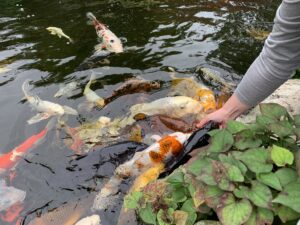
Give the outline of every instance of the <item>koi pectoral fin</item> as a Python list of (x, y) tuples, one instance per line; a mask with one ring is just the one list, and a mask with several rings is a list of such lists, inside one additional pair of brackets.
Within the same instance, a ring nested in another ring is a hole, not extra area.
[(27, 121), (28, 124), (33, 124), (49, 118), (51, 116), (53, 116), (51, 114), (47, 113), (39, 113), (37, 114), (28, 120)]

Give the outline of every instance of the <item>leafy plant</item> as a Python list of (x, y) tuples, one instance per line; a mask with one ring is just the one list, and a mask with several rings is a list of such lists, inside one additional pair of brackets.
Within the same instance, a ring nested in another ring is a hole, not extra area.
[[(290, 116), (284, 107), (277, 104), (260, 104), (261, 115), (257, 116), (255, 123), (247, 125), (236, 121), (230, 121), (225, 129), (210, 131), (212, 142), (205, 152), (201, 152), (193, 163), (179, 168), (163, 180), (159, 180), (146, 186), (142, 192), (131, 193), (125, 197), (125, 206), (136, 210), (142, 221), (147, 224), (170, 225), (183, 225), (202, 224), (214, 224), (235, 225), (255, 225), (272, 224), (275, 217), (279, 218), (283, 223), (300, 219), (300, 178), (299, 174), (300, 162), (299, 156), (300, 126), (300, 115)], [(210, 221), (206, 219), (214, 219), (219, 221)]]

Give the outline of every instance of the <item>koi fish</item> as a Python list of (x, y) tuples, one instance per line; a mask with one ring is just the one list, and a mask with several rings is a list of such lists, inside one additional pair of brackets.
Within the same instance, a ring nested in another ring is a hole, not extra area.
[(105, 105), (104, 100), (103, 98), (99, 96), (92, 90), (90, 88), (91, 85), (93, 80), (95, 80), (95, 75), (96, 74), (92, 73), (89, 81), (86, 85), (83, 93), (86, 98), (86, 99), (88, 103), (86, 104), (82, 104), (78, 107), (81, 108), (85, 108), (89, 111), (95, 106), (101, 108)]
[(168, 95), (169, 96), (179, 96), (181, 95), (190, 97), (200, 102), (201, 105), (203, 106), (204, 112), (210, 112), (215, 110), (216, 108), (216, 102), (215, 97), (213, 91), (212, 91), (204, 85), (197, 82), (194, 79), (190, 78), (176, 78), (172, 80), (172, 83), (171, 90)]
[(77, 88), (78, 84), (77, 82), (71, 82), (66, 85), (61, 87), (60, 88), (54, 95), (54, 97), (56, 97), (57, 98), (65, 95), (70, 96), (73, 91)]
[(52, 116), (61, 116), (65, 114), (76, 115), (78, 115), (78, 112), (74, 109), (70, 107), (66, 106), (62, 106), (58, 104), (47, 101), (41, 100), (37, 95), (29, 94), (29, 80), (25, 80), (22, 86), (22, 87), (25, 97), (32, 107), (36, 110), (40, 112), (36, 115), (27, 121), (29, 125), (30, 124), (33, 124), (43, 120), (47, 119)]
[(101, 40), (101, 43), (95, 46), (95, 48), (96, 52), (97, 52), (105, 48), (107, 50), (111, 52), (118, 53), (119, 53), (123, 52), (123, 48), (121, 40), (111, 31), (103, 24), (97, 20), (97, 18), (90, 12), (88, 12), (87, 15), (88, 19), (90, 19), (95, 28), (96, 32), (98, 36)]
[(180, 162), (183, 157), (194, 149), (208, 144), (209, 137), (208, 132), (209, 131), (217, 126), (215, 123), (210, 122), (204, 127), (192, 133), (186, 133), (176, 132), (165, 136), (144, 150), (135, 153), (132, 159), (118, 166), (115, 171), (114, 174), (106, 184), (102, 188), (95, 198), (92, 210), (99, 210), (107, 208), (114, 200), (119, 190), (119, 187), (123, 180), (129, 177), (132, 178), (139, 177), (135, 181), (131, 190), (139, 190), (150, 182), (157, 178), (160, 173), (164, 171), (175, 167), (178, 162)]
[(112, 95), (106, 98), (105, 99), (105, 104), (107, 104), (114, 100), (115, 99), (121, 96), (129, 94), (144, 92), (146, 92), (150, 91), (154, 89), (159, 89), (161, 85), (160, 84), (159, 82), (155, 81), (150, 81), (138, 79), (132, 79), (128, 81), (127, 81), (122, 85), (115, 90), (113, 91)]
[(149, 116), (158, 114), (165, 115), (176, 118), (181, 118), (189, 114), (198, 114), (202, 112), (203, 112), (203, 106), (197, 101), (189, 97), (183, 96), (176, 96), (174, 97), (167, 97), (155, 100), (155, 101), (148, 103), (137, 104), (133, 106), (130, 108), (131, 116), (132, 117), (140, 113), (142, 113)]
[(217, 84), (222, 86), (224, 88), (229, 89), (227, 90), (231, 92), (235, 89), (236, 85), (236, 84), (229, 82), (228, 82), (219, 75), (218, 72), (208, 68), (203, 67), (199, 67), (198, 69), (197, 67), (197, 71), (201, 77), (202, 78), (209, 82), (213, 82)]
[(191, 132), (186, 134), (179, 132), (175, 132), (175, 133), (165, 136), (158, 141), (147, 148), (144, 151), (135, 153), (132, 159), (120, 165), (116, 168), (115, 173), (110, 179), (103, 187), (96, 197), (93, 206), (92, 210), (98, 210), (106, 208), (108, 203), (107, 199), (114, 195), (119, 191), (119, 187), (123, 180), (129, 177), (136, 177), (138, 176), (152, 167), (156, 167), (161, 171), (164, 169), (160, 166), (156, 166), (162, 164), (166, 164), (169, 160), (173, 160), (180, 154), (183, 149), (183, 143), (191, 136)]
[(34, 135), (30, 137), (21, 144), (13, 149), (7, 153), (2, 155), (0, 155), (0, 170), (2, 171), (6, 171), (13, 168), (19, 161), (23, 155), (24, 155), (30, 150), (36, 146), (41, 143), (41, 142), (45, 137), (48, 131), (52, 129), (54, 126), (56, 121), (53, 117), (48, 123), (44, 129), (37, 134)]
[(59, 38), (64, 37), (70, 41), (70, 43), (74, 43), (73, 39), (72, 39), (61, 30), (63, 29), (56, 27), (47, 27), (49, 28), (45, 28), (50, 32), (51, 35), (57, 35)]

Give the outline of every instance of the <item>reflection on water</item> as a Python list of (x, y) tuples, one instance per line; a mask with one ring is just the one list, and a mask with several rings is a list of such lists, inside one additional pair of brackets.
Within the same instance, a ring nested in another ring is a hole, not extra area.
[[(23, 95), (20, 87), (25, 79), (33, 80), (34, 87), (32, 91), (44, 99), (75, 108), (85, 99), (82, 93), (92, 71), (97, 74), (97, 80), (92, 86), (99, 96), (107, 97), (127, 79), (136, 77), (162, 81), (163, 89), (147, 94), (134, 94), (118, 98), (103, 109), (81, 114), (77, 117), (70, 117), (68, 122), (72, 126), (76, 126), (85, 121), (92, 121), (100, 116), (116, 117), (125, 114), (130, 106), (139, 101), (150, 101), (165, 96), (170, 84), (170, 75), (167, 68), (172, 67), (178, 72), (178, 76), (195, 76), (197, 65), (216, 69), (226, 81), (237, 83), (261, 49), (263, 42), (256, 40), (247, 34), (247, 29), (254, 27), (270, 32), (275, 10), (280, 1), (231, 1), (195, 0), (183, 1), (171, 0), (161, 1), (108, 0), (82, 1), (58, 0), (52, 1), (30, 0), (1, 0), (0, 5), (0, 100), (1, 109), (0, 132), (1, 153), (5, 153), (12, 149), (27, 138), (43, 129), (44, 123), (28, 126), (25, 121), (34, 115), (28, 104), (22, 101)], [(32, 217), (58, 207), (63, 203), (73, 201), (97, 188), (98, 183), (86, 182), (87, 174), (74, 172), (70, 165), (72, 152), (57, 137), (56, 131), (51, 131), (47, 137), (47, 141), (35, 149), (18, 165), (12, 185), (28, 192), (24, 209), (20, 215)], [(94, 28), (87, 25), (86, 12), (92, 12), (119, 37), (126, 39), (125, 52), (121, 54), (94, 54), (94, 46), (98, 43)], [(53, 97), (60, 85), (76, 80), (79, 84), (77, 95), (70, 96), (57, 99)], [(50, 26), (60, 27), (76, 42), (72, 45), (65, 39), (50, 35), (46, 28)], [(211, 86), (218, 93), (222, 87)], [(80, 175), (83, 180), (76, 178)], [(109, 172), (113, 169), (108, 167)]]

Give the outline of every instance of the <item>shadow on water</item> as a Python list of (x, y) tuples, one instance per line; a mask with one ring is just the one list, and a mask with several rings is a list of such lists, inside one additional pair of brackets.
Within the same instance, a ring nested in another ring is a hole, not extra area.
[[(280, 1), (238, 1), (188, 0), (184, 1), (170, 0), (163, 1), (105, 0), (97, 1), (67, 0), (44, 1), (38, 0), (1, 0), (0, 5), (0, 118), (0, 153), (5, 153), (42, 129), (45, 123), (29, 125), (25, 122), (36, 112), (30, 110), (28, 103), (21, 101), (23, 97), (21, 86), (25, 79), (31, 79), (34, 85), (32, 91), (43, 99), (76, 108), (84, 99), (82, 92), (92, 72), (96, 74), (96, 80), (91, 87), (99, 96), (107, 97), (126, 80), (137, 77), (161, 81), (163, 89), (146, 94), (133, 94), (116, 99), (103, 109), (73, 117), (67, 122), (74, 127), (85, 121), (92, 121), (100, 116), (118, 117), (127, 113), (130, 106), (138, 102), (149, 101), (165, 96), (169, 87), (171, 78), (166, 68), (173, 67), (178, 72), (178, 76), (196, 76), (195, 69), (200, 65), (219, 71), (222, 77), (229, 82), (239, 82), (243, 74), (262, 48), (263, 42), (255, 40), (246, 33), (247, 29), (254, 27), (270, 31), (276, 8)], [(16, 168), (16, 176), (12, 185), (27, 192), (24, 209), (20, 214), (26, 218), (24, 225), (38, 215), (43, 214), (69, 202), (76, 201), (82, 196), (93, 194), (101, 187), (100, 183), (113, 173), (114, 168), (124, 159), (131, 156), (134, 150), (127, 155), (118, 155), (119, 146), (100, 152), (95, 150), (80, 160), (74, 160), (72, 151), (62, 144), (62, 140), (58, 140), (55, 132), (51, 131), (46, 141), (28, 154)], [(86, 14), (88, 10), (92, 12), (118, 36), (126, 39), (124, 53), (94, 55), (94, 47), (98, 42), (94, 27), (87, 25)], [(53, 97), (60, 85), (75, 81), (79, 82), (78, 93), (70, 98), (63, 97), (58, 99)], [(66, 39), (50, 35), (46, 28), (50, 26), (61, 27), (65, 33), (75, 40), (73, 45)], [(205, 83), (218, 93), (221, 88)]]

